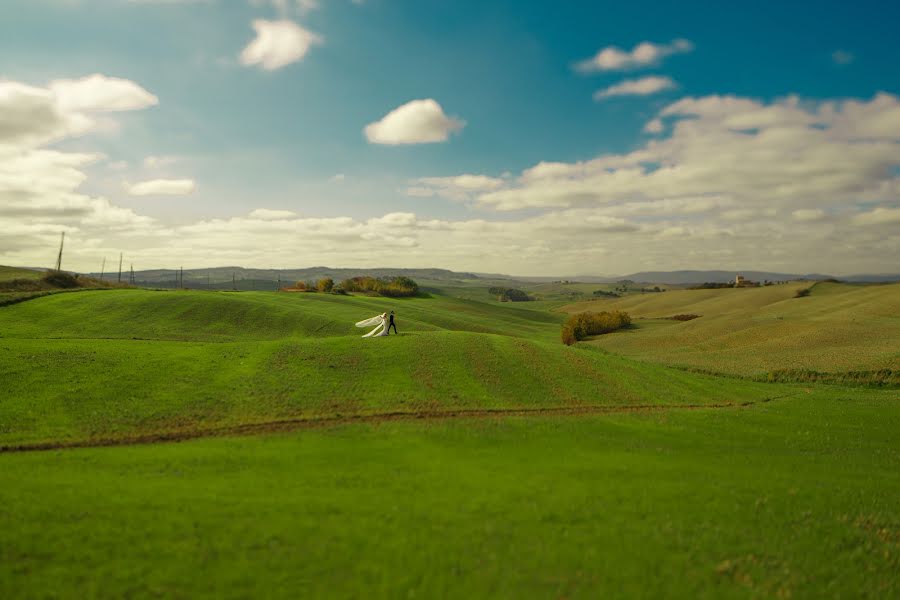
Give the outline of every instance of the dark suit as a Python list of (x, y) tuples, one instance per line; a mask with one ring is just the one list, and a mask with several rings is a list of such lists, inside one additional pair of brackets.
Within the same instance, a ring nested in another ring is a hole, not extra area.
[(389, 318), (388, 333), (390, 330), (392, 326), (396, 335), (397, 334), (398, 334), (396, 326), (394, 320), (394, 316), (392, 313)]

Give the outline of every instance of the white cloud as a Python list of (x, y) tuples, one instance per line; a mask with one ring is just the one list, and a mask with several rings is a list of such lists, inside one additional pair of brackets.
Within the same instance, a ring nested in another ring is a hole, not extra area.
[(156, 169), (161, 168), (175, 164), (177, 162), (177, 158), (170, 156), (163, 156), (149, 155), (143, 161), (143, 167), (150, 169)]
[(593, 96), (595, 100), (601, 100), (609, 97), (620, 96), (643, 96), (655, 94), (662, 91), (674, 89), (677, 85), (671, 78), (662, 76), (649, 76), (638, 79), (630, 80), (626, 80), (598, 91)]
[(900, 164), (900, 155), (895, 151), (900, 138), (900, 102), (896, 96), (881, 93), (871, 100), (811, 103), (792, 97), (767, 104), (750, 99), (725, 96), (686, 98), (664, 108), (657, 117), (675, 118), (670, 138), (650, 141), (643, 147), (627, 154), (605, 155), (589, 161), (574, 163), (541, 163), (524, 171), (514, 184), (479, 196), (480, 204), (500, 210), (581, 206), (600, 206), (616, 203), (702, 195), (722, 195), (749, 206), (785, 207), (790, 212), (814, 205), (824, 210), (845, 205), (858, 197), (881, 203), (894, 197), (897, 177), (894, 171)]
[(164, 195), (187, 195), (193, 193), (196, 189), (196, 183), (191, 179), (155, 179), (128, 185), (127, 190), (128, 194), (135, 196)]
[(591, 58), (576, 63), (575, 68), (578, 72), (587, 73), (602, 71), (622, 71), (657, 65), (665, 58), (674, 54), (691, 52), (694, 46), (690, 41), (683, 39), (677, 39), (669, 44), (656, 44), (646, 41), (637, 45), (630, 51), (626, 51), (614, 46), (605, 47), (599, 51)]
[(893, 224), (900, 223), (900, 208), (882, 207), (878, 207), (873, 210), (855, 215), (852, 220), (854, 224), (867, 226)]
[(65, 136), (74, 130), (88, 129), (89, 121), (85, 115), (67, 114), (61, 110), (52, 93), (48, 90), (9, 81), (0, 81), (0, 144), (36, 146)]
[(80, 79), (64, 79), (51, 82), (49, 88), (56, 97), (58, 104), (63, 111), (98, 112), (125, 111), (142, 109), (158, 104), (158, 98), (131, 80), (109, 77), (99, 74), (94, 74)]
[(248, 218), (252, 219), (267, 220), (279, 220), (296, 218), (300, 215), (292, 211), (286, 210), (277, 210), (261, 208), (252, 211), (248, 214)]
[(414, 197), (423, 197), (440, 196), (456, 200), (465, 200), (471, 198), (472, 194), (497, 189), (504, 185), (504, 179), (482, 175), (462, 174), (448, 177), (425, 177), (414, 180), (411, 186), (406, 189), (406, 195)]
[(366, 126), (364, 130), (365, 135), (370, 143), (392, 145), (430, 143), (446, 141), (451, 133), (461, 130), (465, 126), (465, 122), (459, 119), (447, 116), (438, 102), (432, 99), (412, 100), (391, 111), (381, 119)]
[(325, 41), (323, 37), (306, 29), (291, 21), (287, 20), (267, 21), (269, 20), (253, 20), (252, 26), (256, 33), (255, 39), (243, 49), (239, 58), (242, 65), (249, 66), (259, 66), (266, 70), (276, 70), (303, 59), (312, 46), (321, 44)]
[(662, 120), (659, 118), (655, 118), (645, 124), (643, 131), (647, 133), (652, 133), (654, 134), (663, 132), (664, 126)]
[(346, 178), (345, 174), (341, 173), (338, 173), (329, 178), (329, 182), (336, 183), (343, 182)]

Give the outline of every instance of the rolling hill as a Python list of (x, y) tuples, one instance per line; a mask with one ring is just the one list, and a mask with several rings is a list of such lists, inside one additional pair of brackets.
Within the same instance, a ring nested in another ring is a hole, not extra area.
[[(621, 335), (598, 337), (592, 344), (618, 354), (675, 366), (696, 368), (739, 375), (761, 375), (774, 370), (795, 369), (831, 372), (900, 368), (900, 284), (854, 285), (823, 282), (794, 283), (758, 288), (668, 291), (660, 294), (635, 295), (615, 300), (599, 300), (568, 305), (561, 310), (569, 313), (587, 310), (624, 310), (635, 318), (633, 329)], [(679, 314), (697, 314), (699, 318), (683, 322), (666, 319)], [(811, 290), (807, 297), (794, 297), (802, 288)]]
[[(561, 314), (448, 298), (390, 299), (316, 294), (199, 292), (130, 290), (87, 291), (43, 297), (0, 309), (0, 369), (8, 375), (0, 380), (0, 445), (181, 434), (279, 420), (399, 412), (435, 412), (461, 409), (712, 404), (749, 402), (784, 393), (753, 382), (725, 386), (714, 377), (670, 370), (587, 348), (566, 348), (558, 341)], [(363, 340), (353, 322), (390, 309), (397, 311), (401, 335)]]

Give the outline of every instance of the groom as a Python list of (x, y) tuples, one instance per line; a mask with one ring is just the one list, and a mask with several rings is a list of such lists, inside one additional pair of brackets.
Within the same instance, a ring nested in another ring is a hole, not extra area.
[(390, 312), (389, 323), (387, 330), (389, 332), (392, 326), (396, 335), (397, 334), (398, 334), (394, 319), (394, 312), (393, 310)]

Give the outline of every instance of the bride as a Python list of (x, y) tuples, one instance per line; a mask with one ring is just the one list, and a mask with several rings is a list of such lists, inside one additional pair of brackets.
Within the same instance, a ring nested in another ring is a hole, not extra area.
[(363, 338), (372, 337), (384, 336), (388, 335), (388, 330), (386, 325), (387, 321), (387, 313), (381, 313), (383, 314), (355, 323), (356, 327), (364, 328), (365, 327), (376, 326), (373, 330), (362, 336)]

